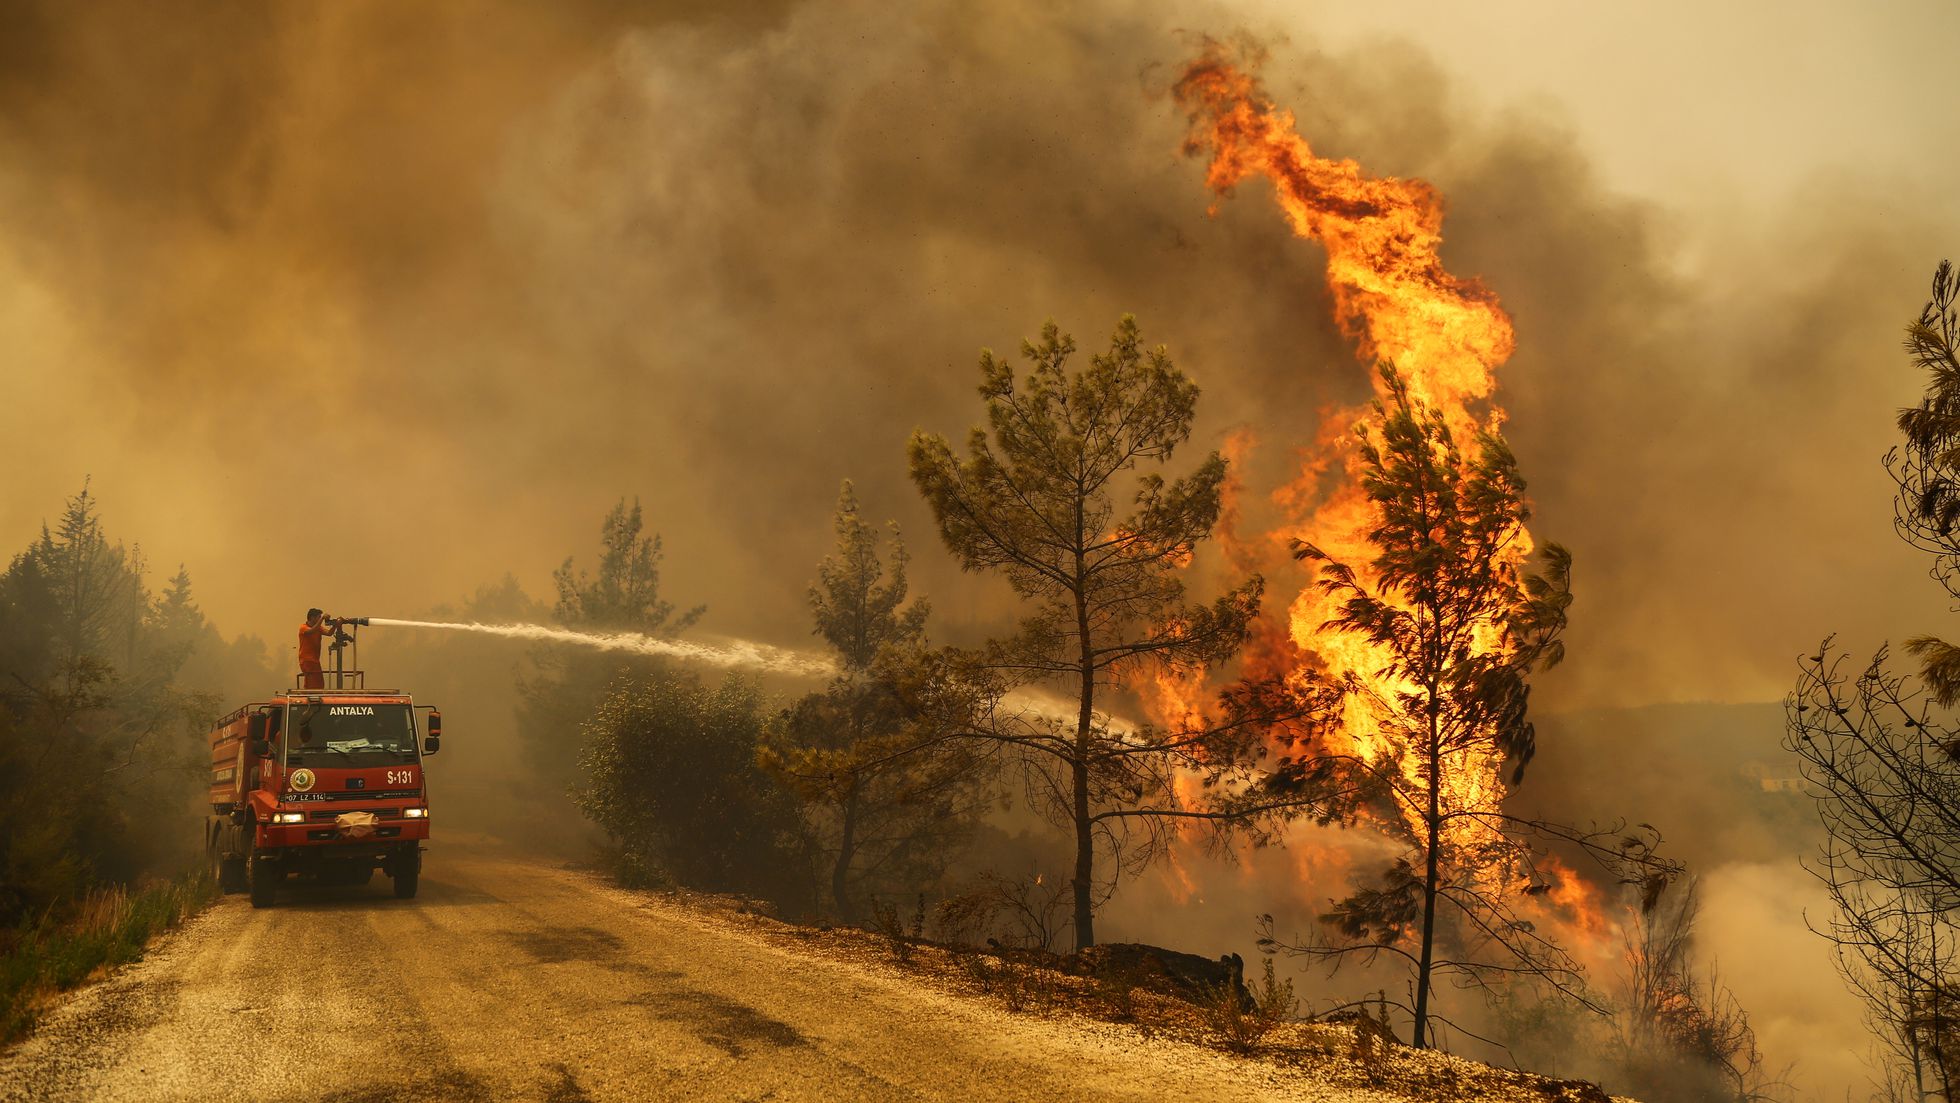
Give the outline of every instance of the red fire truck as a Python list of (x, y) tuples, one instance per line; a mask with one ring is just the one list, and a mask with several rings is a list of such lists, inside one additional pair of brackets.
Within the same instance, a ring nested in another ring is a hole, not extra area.
[[(365, 617), (332, 620), (334, 669), (316, 679), (325, 685), (307, 689), (302, 673), (293, 688), (245, 705), (217, 722), (211, 733), (211, 813), (206, 826), (207, 853), (224, 892), (249, 892), (253, 907), (271, 907), (279, 887), (291, 878), (346, 885), (366, 884), (377, 867), (391, 878), (396, 898), (415, 897), (430, 813), (421, 758), (440, 749), (441, 714), (395, 689), (367, 689), (363, 671), (345, 668), (344, 660)], [(426, 712), (426, 725), (417, 725), (417, 712)]]

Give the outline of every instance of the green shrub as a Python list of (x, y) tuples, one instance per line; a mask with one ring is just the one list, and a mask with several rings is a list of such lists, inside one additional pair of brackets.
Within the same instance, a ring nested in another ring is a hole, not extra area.
[(691, 888), (761, 897), (798, 912), (811, 905), (811, 867), (796, 799), (756, 765), (756, 752), (764, 721), (762, 693), (754, 683), (734, 676), (711, 688), (689, 673), (664, 673), (618, 681), (585, 726), (586, 745), (581, 759), (586, 781), (573, 796), (584, 813), (608, 833), (619, 851), (644, 867), (643, 875), (654, 882), (662, 875)]

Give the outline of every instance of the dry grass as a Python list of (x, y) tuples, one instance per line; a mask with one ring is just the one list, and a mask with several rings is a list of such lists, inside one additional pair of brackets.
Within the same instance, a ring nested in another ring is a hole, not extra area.
[[(1289, 1021), (1294, 997), (1285, 981), (1260, 979), (1246, 1014), (1250, 1038), (1222, 1029), (1214, 1009), (1137, 985), (1133, 978), (1069, 973), (1066, 958), (1029, 951), (991, 951), (908, 938), (909, 956), (902, 972), (909, 982), (999, 1003), (1012, 1012), (1054, 1018), (1073, 1017), (1128, 1026), (1148, 1038), (1194, 1044), (1236, 1054), (1240, 1059), (1304, 1071), (1330, 1086), (1374, 1090), (1425, 1103), (1609, 1103), (1609, 1098), (1591, 1083), (1558, 1080), (1490, 1066), (1431, 1050), (1416, 1050), (1397, 1043), (1387, 1031), (1371, 1023)], [(892, 967), (893, 952), (884, 934), (842, 927), (823, 930), (770, 921), (750, 928), (805, 950), (868, 967)]]
[[(1399, 1043), (1387, 1029), (1359, 1014), (1334, 1021), (1290, 1021), (1275, 1013), (1251, 1053), (1234, 1053), (1235, 1059), (1302, 1072), (1332, 1088), (1370, 1089), (1417, 1103), (1634, 1103), (1606, 1095), (1594, 1084), (1498, 1068), (1433, 1050), (1417, 1050)], [(1233, 1054), (1234, 1049), (1202, 1004), (1109, 977), (1068, 972), (1068, 957), (1003, 947), (988, 950), (907, 936), (910, 957), (898, 973), (908, 983), (1001, 1004), (1011, 1012), (1061, 1020), (1072, 1018), (1120, 1024), (1151, 1040), (1196, 1045)], [(797, 925), (760, 915), (731, 898), (665, 892), (662, 896), (781, 944), (874, 970), (894, 970), (893, 951), (884, 934), (847, 927), (821, 928)], [(1253, 1003), (1270, 1003), (1276, 1012), (1292, 997), (1276, 978), (1271, 988), (1261, 982)]]
[(885, 940), (888, 951), (895, 962), (901, 965), (909, 964), (913, 956), (914, 948), (922, 937), (925, 912), (924, 898), (921, 894), (909, 928), (902, 922), (897, 904), (884, 901), (873, 901), (874, 929)]
[(0, 934), (0, 1043), (11, 1041), (27, 1031), (50, 996), (81, 984), (99, 972), (139, 958), (152, 937), (179, 924), (217, 897), (216, 887), (206, 870), (172, 880), (153, 883), (131, 891), (121, 886), (103, 886), (89, 892), (62, 921), (49, 916), (32, 926)]
[(1262, 983), (1247, 998), (1233, 985), (1206, 986), (1201, 995), (1200, 1007), (1210, 1028), (1224, 1047), (1233, 1052), (1248, 1055), (1256, 1052), (1265, 1038), (1283, 1023), (1293, 1018), (1299, 1008), (1292, 981), (1277, 979), (1272, 958), (1265, 958)]

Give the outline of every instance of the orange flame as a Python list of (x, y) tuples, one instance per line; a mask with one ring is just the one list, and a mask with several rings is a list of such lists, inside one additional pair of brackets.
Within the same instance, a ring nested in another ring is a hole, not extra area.
[(1490, 397), (1495, 387), (1494, 368), (1510, 356), (1516, 342), (1509, 318), (1479, 282), (1459, 280), (1445, 269), (1438, 255), (1443, 209), (1441, 196), (1425, 181), (1367, 177), (1355, 161), (1318, 158), (1295, 129), (1294, 115), (1271, 104), (1250, 75), (1238, 70), (1216, 46), (1189, 67), (1175, 88), (1179, 101), (1191, 109), (1197, 127), (1186, 152), (1212, 152), (1206, 184), (1222, 196), (1247, 177), (1263, 174), (1274, 183), (1277, 198), (1296, 235), (1320, 241), (1328, 253), (1327, 275), (1338, 321), (1365, 361), (1390, 361), (1408, 378), (1412, 394), (1451, 419), (1454, 433), (1474, 429), (1479, 421), (1468, 404)]
[[(1294, 233), (1323, 245), (1336, 320), (1364, 362), (1387, 362), (1406, 379), (1412, 396), (1436, 412), (1459, 440), (1500, 425), (1504, 416), (1492, 401), (1496, 370), (1516, 347), (1511, 321), (1487, 288), (1447, 272), (1440, 257), (1443, 197), (1425, 181), (1367, 176), (1356, 162), (1318, 157), (1296, 130), (1294, 115), (1270, 102), (1254, 79), (1214, 45), (1188, 67), (1174, 88), (1178, 101), (1190, 111), (1193, 128), (1185, 152), (1210, 155), (1206, 184), (1220, 199), (1248, 177), (1266, 177)], [(1327, 412), (1296, 478), (1272, 496), (1288, 518), (1271, 538), (1283, 547), (1290, 537), (1311, 542), (1354, 569), (1365, 585), (1380, 594), (1371, 566), (1376, 551), (1368, 536), (1379, 515), (1362, 488), (1363, 461), (1351, 442), (1354, 428), (1374, 416), (1365, 408)], [(1290, 602), (1284, 641), (1255, 639), (1245, 659), (1252, 672), (1299, 678), (1309, 665), (1339, 679), (1356, 678), (1388, 701), (1413, 688), (1389, 676), (1387, 651), (1358, 635), (1322, 627), (1339, 613), (1339, 600), (1308, 584)], [(1419, 780), (1420, 758), (1401, 749), (1370, 709), (1350, 704), (1329, 752), (1352, 754)], [(1506, 793), (1495, 753), (1452, 756), (1443, 776), (1445, 800), (1454, 809), (1495, 811)], [(1592, 937), (1604, 920), (1598, 901), (1576, 876), (1563, 875), (1550, 908)], [(1200, 710), (1199, 684), (1189, 674), (1161, 677), (1148, 695), (1157, 715), (1180, 722)], [(1249, 545), (1237, 532), (1240, 490), (1234, 485), (1224, 506), (1226, 555), (1236, 563)], [(1450, 844), (1470, 849), (1488, 841), (1488, 829), (1477, 816), (1452, 821)], [(1478, 638), (1485, 650), (1506, 646), (1492, 624)], [(1533, 550), (1527, 534), (1508, 553), (1522, 561)], [(1338, 457), (1344, 477), (1329, 491), (1327, 472)], [(1420, 827), (1420, 814), (1409, 809), (1410, 826)]]

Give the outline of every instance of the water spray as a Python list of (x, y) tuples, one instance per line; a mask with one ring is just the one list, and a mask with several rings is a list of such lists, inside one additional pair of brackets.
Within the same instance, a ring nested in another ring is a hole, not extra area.
[[(632, 632), (602, 633), (531, 624), (495, 624), (407, 620), (375, 617), (359, 619), (360, 624), (468, 632), (538, 642), (564, 643), (600, 649), (702, 662), (726, 668), (752, 668), (767, 673), (809, 678), (831, 678), (840, 672), (835, 662), (825, 656), (743, 640), (716, 645), (654, 637)], [(1005, 695), (1005, 704), (1053, 721), (1074, 722), (1075, 705), (1059, 702), (1047, 693), (1020, 688)], [(1105, 722), (1120, 730), (1133, 730), (1137, 725), (1132, 721), (1104, 713)]]
[(835, 663), (822, 656), (739, 639), (718, 645), (659, 638), (632, 632), (601, 633), (532, 624), (496, 624), (425, 621), (374, 617), (363, 619), (362, 624), (469, 632), (522, 640), (571, 644), (603, 650), (672, 658), (730, 668), (752, 668), (768, 673), (814, 678), (832, 677), (838, 672)]

